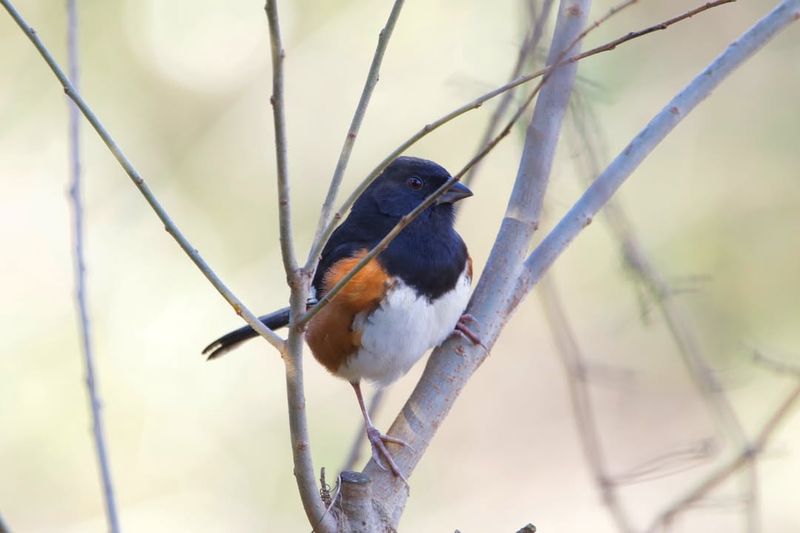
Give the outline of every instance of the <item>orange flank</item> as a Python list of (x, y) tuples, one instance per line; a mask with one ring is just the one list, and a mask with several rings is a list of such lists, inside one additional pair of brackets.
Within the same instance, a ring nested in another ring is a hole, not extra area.
[[(355, 354), (360, 346), (361, 333), (352, 329), (354, 317), (359, 313), (372, 311), (379, 305), (390, 285), (390, 278), (374, 258), (365, 265), (321, 311), (309, 322), (306, 339), (316, 359), (334, 374), (350, 356)], [(328, 291), (340, 281), (366, 254), (368, 250), (362, 250), (352, 257), (338, 261), (327, 272), (323, 281), (324, 290)]]

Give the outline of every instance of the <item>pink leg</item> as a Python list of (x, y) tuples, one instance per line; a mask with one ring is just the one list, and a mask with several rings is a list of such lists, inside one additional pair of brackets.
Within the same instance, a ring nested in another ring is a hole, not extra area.
[(385, 443), (391, 443), (410, 447), (408, 443), (400, 439), (383, 434), (372, 424), (364, 401), (360, 386), (360, 382), (350, 382), (354, 389), (365, 423), (367, 436), (372, 448), (372, 456), (378, 466), (385, 470), (387, 469), (382, 460), (385, 460), (394, 475), (402, 479), (406, 485), (409, 485), (408, 481), (401, 472), (387, 448)]

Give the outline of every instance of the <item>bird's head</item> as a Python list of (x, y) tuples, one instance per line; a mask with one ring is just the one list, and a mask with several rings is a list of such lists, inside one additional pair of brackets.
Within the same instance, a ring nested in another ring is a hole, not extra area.
[[(366, 189), (354, 206), (353, 210), (378, 210), (380, 214), (392, 218), (399, 218), (409, 213), (441, 186), (451, 177), (447, 170), (432, 161), (411, 157), (399, 157), (389, 164), (379, 177)], [(425, 212), (442, 214), (452, 220), (453, 204), (462, 199), (472, 196), (472, 192), (462, 184), (457, 182)]]

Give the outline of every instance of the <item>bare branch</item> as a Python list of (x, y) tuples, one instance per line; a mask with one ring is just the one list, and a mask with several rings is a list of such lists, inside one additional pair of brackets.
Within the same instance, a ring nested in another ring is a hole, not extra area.
[(380, 67), (388, 44), (405, 0), (395, 0), (394, 4), (387, 21), (379, 36), (378, 42), (363, 90), (346, 136), (331, 182), (326, 198), (323, 204), (319, 221), (306, 264), (306, 270), (313, 271), (326, 240), (322, 238), (326, 227), (332, 224), (335, 226), (339, 219), (331, 221), (331, 212), (357, 136), (373, 91), (379, 80)]
[[(267, 0), (265, 6), (269, 27), (273, 76), (273, 91), (271, 102), (273, 109), (279, 204), (280, 237), (283, 262), (290, 289), (290, 317), (297, 317), (305, 311), (309, 293), (310, 276), (308, 272), (299, 269), (295, 255), (290, 216), (290, 203), (285, 116), (285, 106), (283, 96), (283, 63), (285, 55), (280, 29), (277, 0)], [(326, 507), (321, 499), (313, 465), (307, 421), (302, 359), (303, 355), (303, 329), (293, 327), (289, 329), (284, 360), (292, 456), (296, 481), (305, 513), (314, 530), (323, 533), (334, 533), (337, 528), (334, 517), (328, 513)]]
[[(68, 100), (69, 114), (69, 150), (71, 183), (69, 191), (70, 203), (73, 219), (72, 231), (76, 303), (86, 377), (85, 381), (90, 407), (94, 445), (101, 479), (102, 491), (108, 530), (112, 533), (118, 533), (120, 528), (102, 413), (102, 405), (96, 377), (93, 345), (86, 293), (86, 286), (84, 250), (84, 212), (82, 200), (80, 131), (80, 112), (73, 102)], [(75, 87), (79, 86), (78, 14), (75, 0), (67, 0), (67, 41), (69, 78)]]
[(729, 75), (778, 33), (796, 19), (797, 12), (800, 8), (800, 0), (784, 0), (771, 12), (735, 41), (659, 112), (597, 179), (592, 184), (576, 203), (526, 260), (509, 306), (512, 310), (581, 230), (589, 224), (596, 213), (603, 207), (622, 184), (669, 132), (719, 85)]
[(283, 63), (285, 56), (281, 35), (277, 7), (277, 0), (267, 0), (265, 8), (268, 21), (270, 37), (272, 69), (272, 95), (270, 101), (272, 105), (277, 169), (277, 178), (279, 209), (279, 226), (282, 257), (287, 276), (291, 278), (297, 268), (291, 225), (291, 209), (287, 147), (285, 107), (283, 93)]
[(165, 229), (174, 239), (215, 288), (244, 320), (257, 332), (282, 353), (284, 352), (284, 342), (281, 337), (261, 324), (257, 316), (250, 311), (233, 293), (202, 258), (198, 252), (174, 223), (137, 170), (128, 159), (91, 109), (72, 85), (64, 72), (40, 39), (33, 28), (27, 23), (9, 0), (0, 0), (0, 2), (21, 29), (28, 37), (61, 83), (67, 96), (72, 99), (109, 149), (164, 225)]
[(797, 384), (793, 390), (787, 397), (764, 425), (750, 447), (746, 447), (734, 457), (717, 469), (682, 497), (662, 511), (646, 531), (653, 532), (671, 523), (678, 514), (686, 510), (694, 503), (702, 498), (746, 464), (763, 451), (778, 427), (787, 417), (791, 409), (800, 397), (800, 384)]
[[(619, 45), (651, 33), (667, 29), (669, 26), (692, 17), (702, 12), (724, 4), (735, 2), (737, 0), (716, 0), (702, 5), (661, 23), (653, 25), (645, 29), (628, 33), (624, 36), (607, 43), (591, 49), (581, 54), (578, 54), (570, 58), (569, 61), (577, 61), (593, 55), (615, 49)], [(613, 15), (616, 11), (612, 9), (612, 13), (606, 16)], [(631, 4), (627, 3), (621, 7), (626, 7)]]

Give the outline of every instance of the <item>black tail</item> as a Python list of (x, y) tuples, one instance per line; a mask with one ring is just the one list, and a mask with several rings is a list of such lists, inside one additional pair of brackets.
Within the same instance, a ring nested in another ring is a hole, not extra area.
[[(243, 342), (259, 335), (249, 326), (245, 326), (224, 335), (217, 339), (204, 348), (202, 352), (204, 355), (208, 355), (207, 359), (210, 360), (223, 355)], [(288, 324), (290, 315), (289, 308), (287, 307), (263, 316), (258, 319), (268, 328), (272, 330), (280, 329)]]

